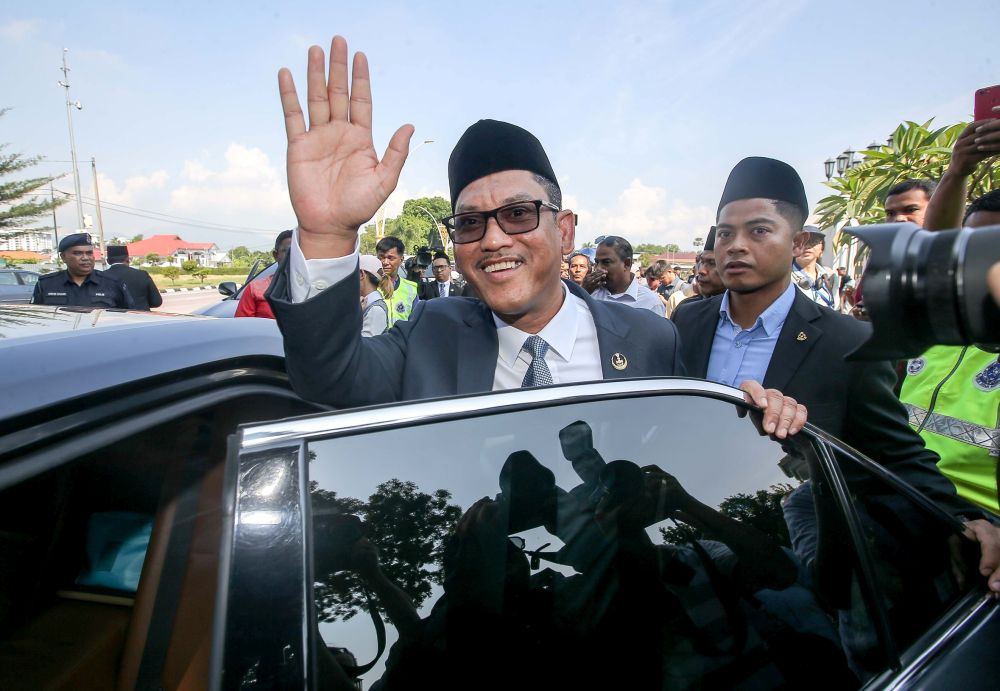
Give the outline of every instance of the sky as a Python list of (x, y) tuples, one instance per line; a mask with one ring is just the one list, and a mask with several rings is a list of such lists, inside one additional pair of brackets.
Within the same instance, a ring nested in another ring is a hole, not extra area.
[[(686, 250), (708, 231), (729, 170), (744, 156), (763, 155), (786, 160), (803, 176), (811, 205), (825, 196), (823, 160), (885, 138), (903, 119), (948, 124), (971, 119), (974, 90), (1000, 82), (995, 0), (910, 0), (906, 2), (808, 2), (792, 0), (672, 2), (385, 2), (276, 2), (39, 2), (5, 3), (0, 12), (0, 106), (12, 109), (0, 121), (0, 139), (13, 151), (46, 157), (37, 173), (63, 176), (56, 189), (73, 193), (64, 91), (58, 84), (64, 47), (69, 50), (71, 98), (84, 106), (72, 113), (85, 213), (93, 215), (94, 181), (90, 161), (94, 157), (106, 237), (176, 233), (188, 240), (265, 249), (280, 230), (294, 225), (284, 172), (285, 138), (275, 74), (289, 66), (300, 86), (305, 83), (306, 48), (315, 43), (327, 49), (335, 32), (368, 55), (372, 73), (375, 148), (380, 154), (397, 126), (409, 122), (417, 127), (409, 158), (386, 212), (394, 216), (408, 197), (447, 195), (447, 158), (464, 129), (482, 117), (511, 121), (533, 132), (544, 144), (564, 194), (564, 206), (579, 212), (578, 244), (611, 232), (638, 243), (676, 243)], [(58, 211), (60, 234), (78, 226), (75, 203)]]

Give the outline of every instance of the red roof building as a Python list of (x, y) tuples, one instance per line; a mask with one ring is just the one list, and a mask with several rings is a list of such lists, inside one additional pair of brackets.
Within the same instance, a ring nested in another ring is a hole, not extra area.
[(215, 266), (228, 259), (224, 253), (220, 252), (218, 246), (214, 243), (209, 242), (205, 243), (191, 242), (184, 240), (178, 235), (156, 235), (127, 245), (130, 258), (143, 258), (152, 253), (158, 255), (165, 263), (178, 265), (184, 261), (193, 260), (204, 266)]

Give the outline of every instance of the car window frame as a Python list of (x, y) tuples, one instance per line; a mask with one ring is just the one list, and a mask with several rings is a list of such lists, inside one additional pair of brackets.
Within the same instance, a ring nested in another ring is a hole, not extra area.
[[(617, 380), (547, 387), (540, 389), (491, 392), (469, 396), (455, 396), (302, 416), (281, 421), (241, 426), (232, 439), (230, 464), (235, 466), (248, 454), (275, 448), (295, 446), (304, 459), (310, 442), (372, 432), (543, 408), (558, 405), (660, 396), (689, 395), (715, 399), (748, 409), (755, 407), (746, 402), (742, 391), (703, 380), (672, 377)], [(905, 650), (899, 650), (889, 624), (874, 569), (874, 558), (864, 537), (862, 523), (835, 455), (836, 451), (884, 481), (892, 490), (902, 494), (956, 532), (961, 532), (961, 523), (903, 480), (859, 452), (811, 424), (807, 424), (800, 438), (802, 448), (811, 450), (806, 459), (812, 472), (820, 471), (833, 490), (840, 515), (847, 524), (853, 550), (859, 563), (859, 580), (869, 613), (876, 621), (876, 632), (884, 662), (879, 678), (901, 676), (921, 655), (913, 649), (935, 631), (927, 631)], [(312, 620), (303, 640), (307, 649), (298, 652), (313, 666), (311, 628), (315, 626), (315, 610), (311, 605), (312, 589), (306, 588), (306, 606)], [(309, 502), (304, 496), (301, 508), (304, 526), (312, 525)], [(965, 597), (951, 607), (957, 617), (968, 608)], [(306, 530), (301, 542), (311, 559), (310, 538)], [(225, 623), (220, 621), (219, 640), (225, 635)], [(222, 580), (220, 573), (220, 587), (229, 587)]]

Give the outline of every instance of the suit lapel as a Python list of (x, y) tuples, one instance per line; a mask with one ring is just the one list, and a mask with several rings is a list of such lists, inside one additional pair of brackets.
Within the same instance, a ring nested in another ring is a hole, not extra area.
[(477, 309), (464, 318), (464, 323), (468, 328), (459, 328), (456, 333), (456, 340), (449, 346), (455, 349), (457, 366), (457, 394), (479, 393), (492, 390), (498, 354), (498, 340), (496, 328), (492, 322), (492, 315), (486, 305), (479, 301)]
[(588, 293), (573, 282), (564, 280), (572, 294), (585, 301), (594, 320), (598, 341), (600, 362), (604, 379), (624, 378), (639, 376), (633, 366), (637, 361), (633, 345), (627, 339), (631, 327), (617, 317), (607, 304), (593, 299)]
[(815, 322), (821, 318), (820, 308), (797, 289), (795, 299), (779, 335), (764, 378), (763, 386), (785, 391), (789, 382), (802, 364), (808, 354), (824, 333)]
[(718, 296), (706, 300), (704, 305), (698, 305), (699, 309), (693, 318), (693, 324), (692, 333), (682, 336), (682, 346), (686, 345), (690, 350), (689, 362), (693, 368), (687, 372), (688, 376), (705, 378), (707, 374), (714, 338), (719, 322), (719, 308), (722, 297)]

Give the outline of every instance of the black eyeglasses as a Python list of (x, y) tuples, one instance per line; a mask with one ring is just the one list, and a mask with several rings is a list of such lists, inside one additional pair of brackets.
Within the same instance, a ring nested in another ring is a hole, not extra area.
[(540, 211), (542, 207), (558, 212), (561, 208), (543, 199), (517, 202), (502, 206), (491, 211), (460, 213), (440, 220), (448, 228), (450, 237), (454, 244), (464, 244), (480, 241), (485, 234), (489, 218), (494, 218), (499, 226), (506, 234), (511, 235), (529, 232), (537, 228), (540, 221)]
[(450, 265), (432, 265), (432, 269), (436, 271), (450, 269)]

